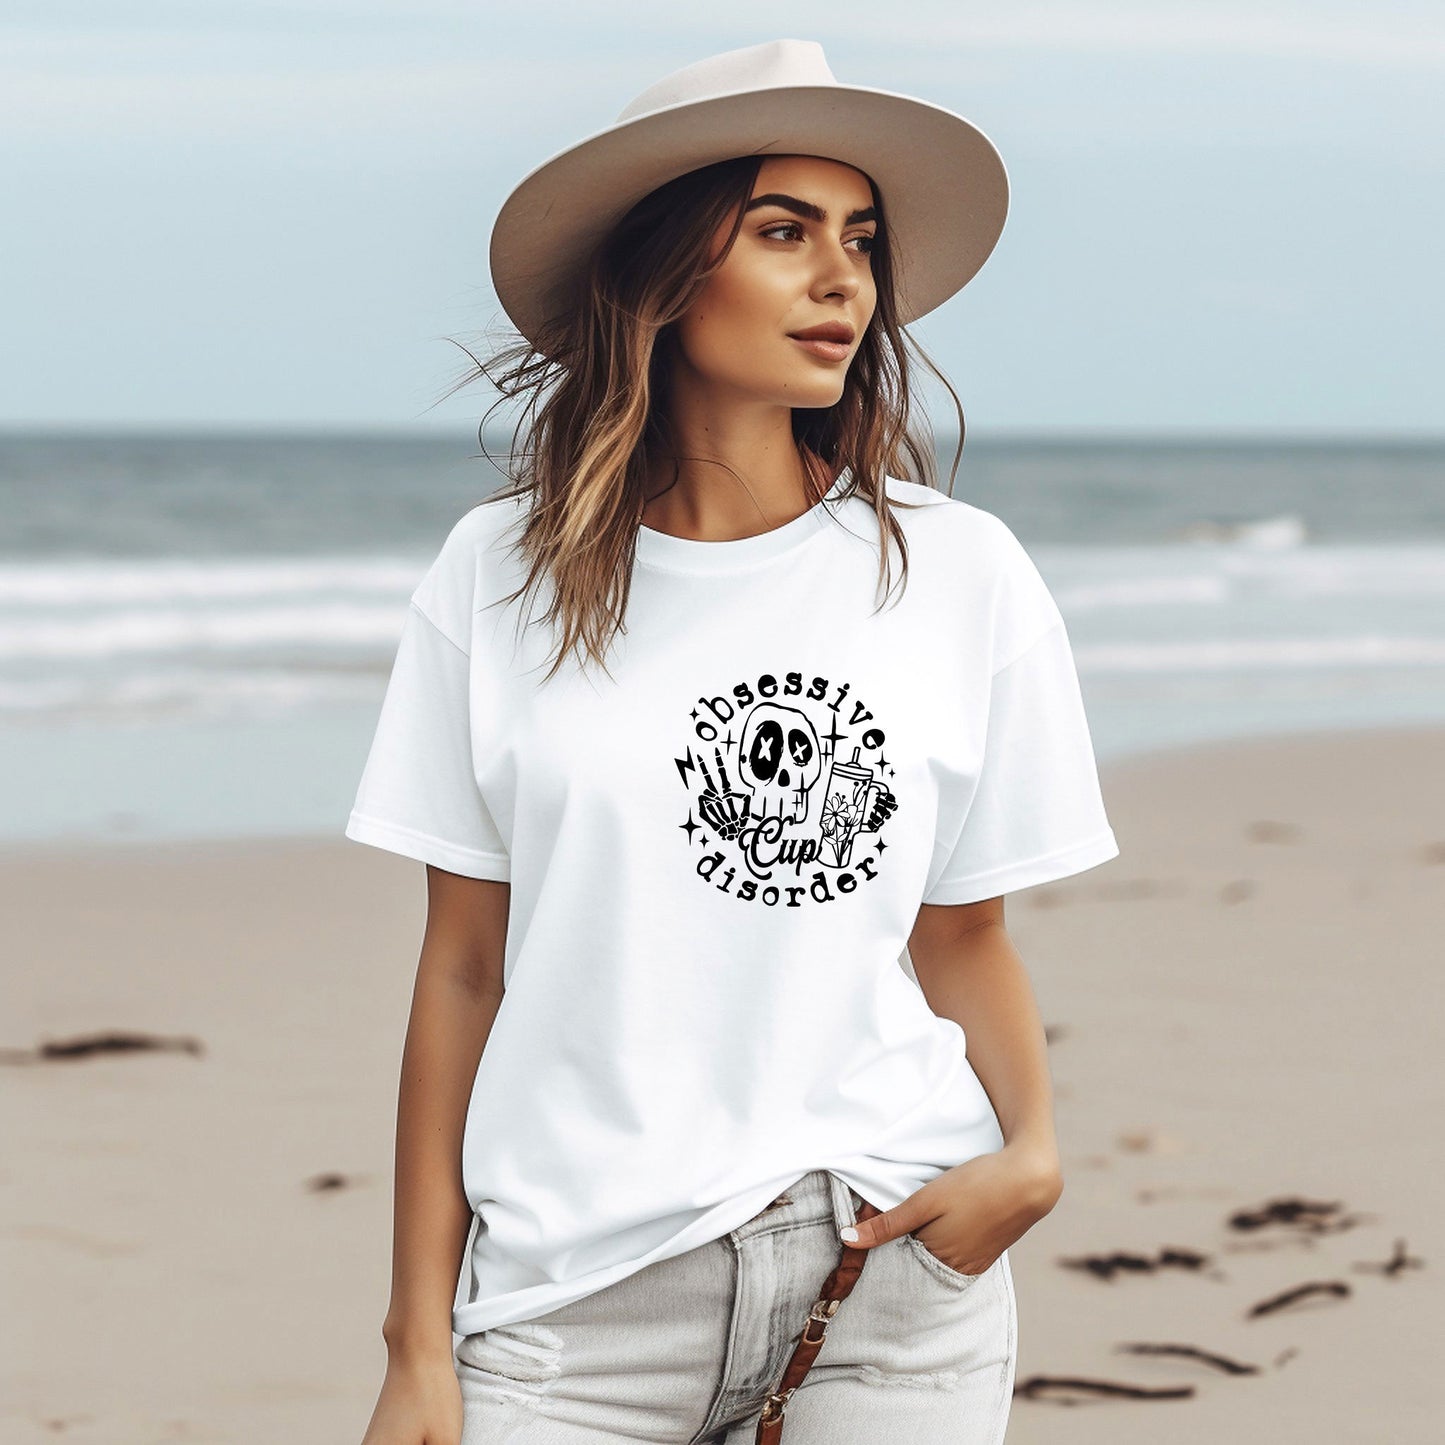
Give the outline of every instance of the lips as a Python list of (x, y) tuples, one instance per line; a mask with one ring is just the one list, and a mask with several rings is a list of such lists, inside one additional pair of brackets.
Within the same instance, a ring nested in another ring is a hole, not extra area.
[(792, 338), (806, 341), (810, 340), (834, 342), (846, 345), (851, 343), (855, 333), (853, 327), (842, 321), (835, 321), (825, 323), (803, 330), (789, 334)]

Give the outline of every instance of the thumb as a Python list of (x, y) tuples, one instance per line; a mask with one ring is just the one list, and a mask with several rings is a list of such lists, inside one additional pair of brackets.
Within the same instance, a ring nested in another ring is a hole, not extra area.
[(901, 1206), (882, 1212), (864, 1200), (859, 1207), (854, 1224), (840, 1230), (840, 1236), (845, 1244), (868, 1248), (878, 1245), (907, 1232), (908, 1226), (905, 1221), (905, 1212)]

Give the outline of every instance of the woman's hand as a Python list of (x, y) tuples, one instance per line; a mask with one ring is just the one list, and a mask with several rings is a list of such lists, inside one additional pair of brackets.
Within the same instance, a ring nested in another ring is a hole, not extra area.
[(1055, 1154), (1008, 1143), (1000, 1150), (982, 1155), (948, 1169), (894, 1207), (856, 1225), (857, 1245), (868, 1248), (912, 1232), (930, 1253), (961, 1274), (983, 1274), (1016, 1241), (1051, 1210), (1062, 1193), (1062, 1179)]
[(460, 1445), (463, 1413), (460, 1386), (450, 1354), (434, 1352), (424, 1355), (391, 1355), (381, 1391), (361, 1445)]

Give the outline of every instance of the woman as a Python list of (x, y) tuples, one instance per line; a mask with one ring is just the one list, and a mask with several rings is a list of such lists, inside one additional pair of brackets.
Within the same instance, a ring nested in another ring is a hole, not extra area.
[[(1043, 1033), (1025, 970), (1004, 926), (1003, 895), (1115, 857), (1067, 635), (1044, 581), (1003, 521), (903, 474), (930, 476), (929, 450), (909, 435), (904, 324), (953, 293), (980, 267), (1001, 230), (1007, 189), (995, 151), (967, 121), (924, 102), (835, 82), (818, 45), (783, 40), (710, 58), (654, 85), (611, 126), (532, 172), (502, 207), (491, 245), (497, 294), (524, 339), (498, 386), (533, 405), (514, 485), (462, 517), (414, 594), (347, 836), (425, 862), (429, 898), (398, 1105), (394, 1287), (384, 1326), (390, 1362), (365, 1445), (647, 1441), (875, 1445), (886, 1439), (995, 1442), (1004, 1437), (1014, 1374), (1017, 1318), (1007, 1250), (1061, 1194)], [(906, 585), (880, 601), (897, 542)]]

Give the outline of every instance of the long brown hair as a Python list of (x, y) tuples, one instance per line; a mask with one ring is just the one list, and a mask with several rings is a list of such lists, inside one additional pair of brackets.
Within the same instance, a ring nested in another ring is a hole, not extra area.
[[(667, 391), (677, 345), (676, 326), (731, 250), (765, 156), (748, 155), (705, 166), (671, 180), (634, 204), (593, 252), (572, 300), (549, 319), (534, 341), (512, 340), (481, 360), (463, 346), (473, 365), (444, 395), (485, 376), (500, 393), (478, 427), (484, 455), (486, 420), (496, 408), (518, 397), (527, 402), (515, 426), (507, 469), (511, 483), (487, 499), (530, 497), (517, 547), (529, 566), (524, 584), (500, 602), (509, 603), (550, 577), (554, 598), (543, 620), (561, 623), (562, 640), (546, 678), (553, 676), (573, 647), (606, 668), (605, 651), (624, 626), (637, 531), (657, 463), (676, 463), (677, 449)], [(857, 495), (873, 506), (882, 537), (897, 542), (907, 585), (907, 547), (899, 521), (883, 484), (888, 475), (937, 488), (932, 432), (913, 427), (908, 350), (941, 379), (957, 406), (960, 427), (949, 490), (963, 444), (963, 412), (951, 384), (899, 324), (885, 201), (869, 177), (879, 221), (870, 259), (877, 292), (876, 310), (848, 369), (842, 396), (833, 407), (792, 410), (792, 431), (810, 470), (828, 469), (815, 503), (845, 467), (851, 476), (838, 500)], [(709, 254), (713, 235), (731, 213), (734, 221), (720, 254)], [(889, 584), (888, 546), (880, 547), (880, 584)]]

